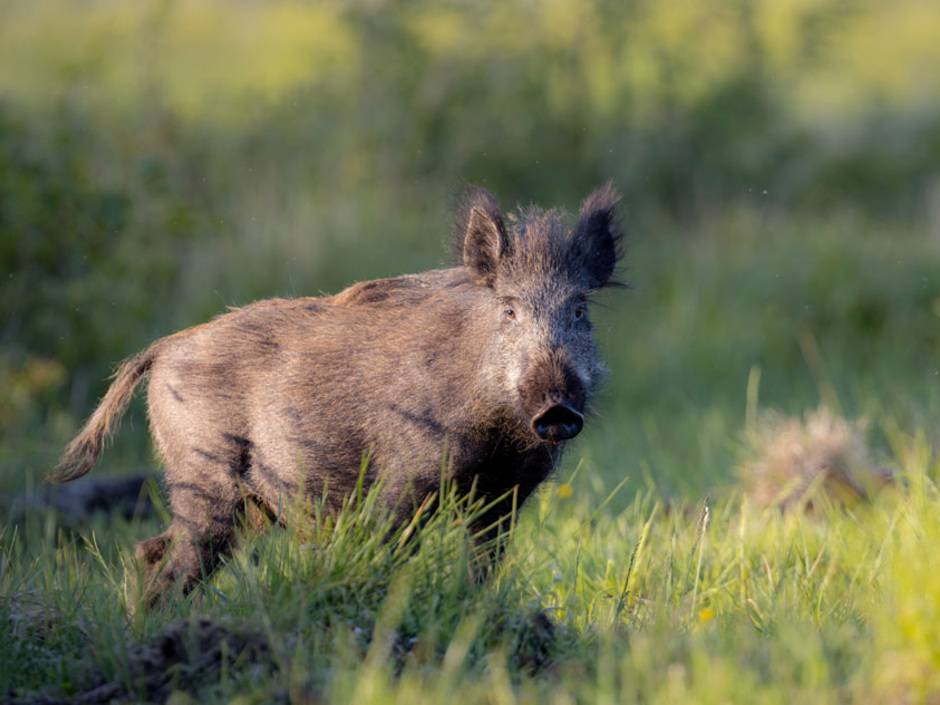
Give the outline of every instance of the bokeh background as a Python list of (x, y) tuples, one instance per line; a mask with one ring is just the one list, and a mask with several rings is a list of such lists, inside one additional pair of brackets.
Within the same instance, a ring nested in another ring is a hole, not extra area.
[[(103, 392), (114, 364), (158, 337), (259, 297), (331, 293), (354, 281), (437, 266), (446, 262), (453, 196), (465, 181), (486, 185), (507, 206), (532, 202), (574, 208), (590, 189), (610, 177), (621, 187), (630, 237), (626, 276), (634, 288), (609, 294), (594, 316), (612, 374), (595, 421), (571, 451), (567, 470), (582, 462), (578, 483), (603, 495), (626, 477), (627, 487), (695, 497), (731, 484), (745, 415), (757, 405), (798, 414), (821, 403), (874, 420), (875, 443), (887, 444), (891, 427), (936, 429), (940, 404), (940, 5), (932, 0), (623, 0), (463, 2), (326, 2), (222, 0), (4, 0), (0, 25), (0, 490), (35, 484)], [(154, 466), (139, 400), (100, 473)]]

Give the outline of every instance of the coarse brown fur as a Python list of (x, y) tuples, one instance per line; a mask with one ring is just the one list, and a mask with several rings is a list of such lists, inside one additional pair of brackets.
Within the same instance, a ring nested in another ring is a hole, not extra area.
[(175, 584), (190, 590), (232, 546), (236, 518), (248, 497), (278, 516), (286, 497), (324, 497), (336, 508), (356, 486), (364, 457), (368, 457), (367, 481), (382, 480), (383, 499), (404, 517), (439, 488), (444, 466), (459, 489), (490, 499), (514, 492), (481, 520), (484, 526), (508, 515), (514, 500), (521, 504), (556, 465), (565, 441), (580, 431), (582, 415), (602, 373), (586, 313), (587, 295), (609, 284), (621, 251), (615, 191), (609, 183), (586, 198), (574, 228), (559, 211), (530, 208), (504, 219), (493, 196), (478, 188), (467, 193), (458, 212), (457, 238), (464, 263), (452, 268), (355, 284), (336, 296), (265, 300), (160, 340), (122, 365), (100, 406), (65, 452), (51, 478), (66, 482), (89, 472), (138, 382), (149, 372), (148, 409), (154, 443), (164, 466), (173, 520), (167, 531), (138, 545), (137, 556), (147, 569), (146, 601), (151, 604)]

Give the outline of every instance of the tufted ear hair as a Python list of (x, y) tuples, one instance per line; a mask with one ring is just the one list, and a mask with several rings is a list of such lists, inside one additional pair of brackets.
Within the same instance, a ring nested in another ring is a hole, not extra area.
[(612, 277), (618, 261), (622, 256), (622, 246), (623, 236), (618, 209), (621, 196), (610, 180), (585, 198), (581, 206), (577, 225), (572, 235), (571, 256), (573, 263), (589, 289), (599, 289), (612, 284)]
[(463, 263), (470, 271), (476, 281), (485, 286), (494, 286), (499, 261), (508, 253), (509, 243), (502, 214), (495, 198), (487, 191), (479, 187), (471, 187), (459, 201), (456, 218), (456, 249), (461, 253)]

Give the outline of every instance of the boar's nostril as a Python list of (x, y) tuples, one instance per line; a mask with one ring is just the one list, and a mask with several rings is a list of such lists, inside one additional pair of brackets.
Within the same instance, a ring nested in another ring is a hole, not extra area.
[(554, 404), (541, 411), (532, 421), (532, 428), (540, 439), (552, 442), (560, 442), (575, 437), (583, 429), (583, 416), (578, 412), (566, 404)]

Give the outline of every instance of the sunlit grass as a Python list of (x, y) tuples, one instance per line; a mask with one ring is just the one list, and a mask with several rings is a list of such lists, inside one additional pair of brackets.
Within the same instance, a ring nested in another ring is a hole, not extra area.
[[(512, 703), (918, 703), (940, 699), (940, 497), (937, 492), (940, 401), (940, 256), (925, 209), (940, 91), (937, 3), (809, 0), (744, 3), (382, 3), (11, 0), (0, 9), (0, 251), (16, 269), (3, 275), (14, 321), (0, 320), (0, 490), (31, 492), (98, 393), (112, 364), (158, 337), (259, 297), (333, 293), (354, 281), (426, 269), (447, 262), (448, 206), (458, 178), (484, 181), (509, 207), (517, 200), (572, 207), (596, 181), (612, 177), (622, 186), (630, 234), (625, 276), (634, 288), (603, 297), (592, 317), (611, 374), (581, 439), (522, 513), (501, 571), (483, 586), (473, 580), (475, 554), (466, 532), (473, 509), (451, 503), (408, 541), (393, 532), (371, 497), (334, 518), (315, 514), (262, 534), (244, 532), (239, 550), (209, 583), (153, 612), (126, 616), (137, 597), (132, 546), (163, 529), (163, 522), (98, 518), (75, 533), (42, 510), (0, 525), (0, 699), (39, 691), (70, 698), (106, 681), (145, 698), (133, 646), (156, 643), (171, 625), (200, 618), (259, 634), (270, 646), (270, 663), (229, 663), (188, 683), (178, 663), (154, 699), (185, 702)], [(839, 417), (868, 419), (867, 452), (848, 455), (891, 468), (896, 477), (871, 503), (815, 496), (811, 513), (764, 508), (739, 479), (758, 443), (767, 448), (820, 401)], [(140, 409), (103, 461), (100, 473), (151, 467)], [(762, 410), (772, 408), (792, 421), (749, 435)], [(876, 202), (900, 218), (879, 217)]]
[[(133, 540), (156, 528), (131, 524), (98, 525), (71, 539), (38, 520), (3, 535), (0, 609), (9, 634), (0, 644), (4, 690), (87, 682), (94, 667), (119, 682), (126, 669), (127, 643), (151, 639), (175, 620), (201, 615), (261, 632), (271, 643), (274, 670), (262, 677), (204, 682), (200, 702), (226, 702), (237, 694), (257, 703), (286, 692), (296, 699), (322, 696), (333, 702), (439, 702), (443, 694), (460, 693), (461, 702), (754, 702), (915, 701), (938, 693), (940, 587), (934, 549), (940, 539), (940, 500), (935, 483), (939, 467), (922, 436), (898, 436), (894, 443), (904, 482), (869, 505), (802, 513), (758, 509), (737, 493), (703, 502), (664, 503), (653, 494), (642, 494), (616, 512), (580, 480), (548, 485), (524, 511), (501, 573), (483, 587), (470, 578), (471, 545), (466, 539), (467, 511), (452, 504), (425, 526), (417, 543), (385, 539), (387, 526), (370, 499), (336, 517), (246, 537), (242, 549), (210, 584), (156, 612), (128, 622), (123, 609), (128, 593), (122, 566)], [(539, 626), (539, 610), (555, 623), (554, 635)]]

